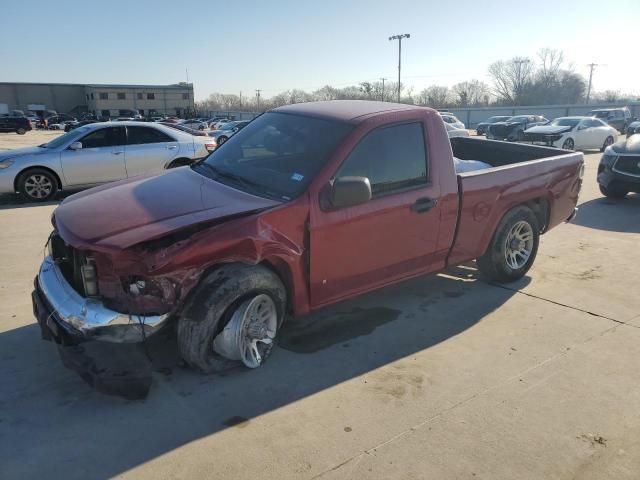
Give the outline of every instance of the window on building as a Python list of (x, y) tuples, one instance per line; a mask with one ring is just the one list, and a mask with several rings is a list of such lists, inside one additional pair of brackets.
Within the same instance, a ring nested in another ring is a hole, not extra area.
[(102, 100), (107, 100), (108, 98), (108, 93), (106, 92), (101, 92), (103, 93), (99, 93), (99, 98)]
[(155, 98), (155, 94), (153, 93), (147, 93), (147, 99), (150, 100), (154, 100)]
[(125, 100), (126, 98), (126, 94), (123, 92), (118, 92), (117, 95), (117, 99), (120, 100)]
[(423, 127), (421, 123), (410, 123), (377, 129), (368, 134), (352, 151), (341, 167), (336, 176), (361, 176), (369, 178), (373, 195), (427, 183), (427, 162), (424, 142)]
[(93, 91), (90, 95), (90, 97), (93, 101), (94, 97), (94, 95)]
[(189, 93), (183, 93), (182, 95), (182, 99), (189, 99)]
[(106, 118), (110, 117), (110, 110), (101, 110), (101, 116), (104, 117), (108, 117)]
[(139, 92), (137, 94), (137, 99), (142, 100), (143, 98), (143, 94)]
[(174, 141), (175, 140), (166, 134), (154, 128), (148, 127), (140, 127), (134, 126), (132, 127), (127, 127), (127, 144), (130, 145), (142, 144), (161, 143)]
[(86, 94), (86, 99), (88, 102), (89, 98), (89, 94)]

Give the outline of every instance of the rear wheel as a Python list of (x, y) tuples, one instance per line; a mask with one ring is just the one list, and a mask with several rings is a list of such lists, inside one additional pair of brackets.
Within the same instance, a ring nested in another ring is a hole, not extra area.
[(222, 266), (208, 275), (191, 295), (178, 323), (178, 345), (183, 359), (194, 368), (206, 373), (212, 373), (225, 370), (235, 365), (242, 364), (250, 368), (257, 368), (265, 361), (274, 346), (276, 335), (284, 317), (286, 301), (286, 290), (276, 274), (264, 266), (252, 266), (241, 264), (229, 264)]
[(628, 191), (610, 186), (606, 187), (599, 184), (599, 188), (602, 194), (608, 198), (617, 199), (621, 199), (625, 197), (628, 193)]
[(534, 262), (538, 249), (540, 230), (537, 218), (530, 208), (521, 206), (508, 211), (500, 222), (495, 232), (488, 249), (484, 255), (476, 260), (480, 271), (490, 280), (501, 283), (508, 283), (519, 279), (524, 276)]
[(19, 177), (17, 184), (18, 189), (22, 197), (30, 201), (34, 201), (38, 202), (50, 200), (57, 193), (58, 187), (58, 182), (54, 175), (46, 169), (35, 169), (24, 171)]
[(604, 152), (606, 148), (614, 143), (614, 140), (612, 136), (608, 136), (605, 140), (602, 147), (600, 151), (603, 152)]
[(26, 132), (27, 131), (23, 128), (21, 127), (17, 129), (16, 132), (19, 135), (24, 135)]
[(229, 139), (225, 136), (220, 136), (217, 140), (217, 145), (221, 145), (227, 141)]

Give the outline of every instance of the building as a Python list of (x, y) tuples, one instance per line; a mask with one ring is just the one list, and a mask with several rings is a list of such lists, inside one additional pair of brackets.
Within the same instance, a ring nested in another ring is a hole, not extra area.
[(0, 82), (0, 106), (5, 106), (9, 110), (19, 110), (39, 113), (47, 111), (77, 115), (88, 113), (104, 117), (130, 116), (136, 113), (143, 115), (164, 114), (169, 115), (184, 116), (194, 111), (194, 100), (193, 83), (182, 83), (171, 85), (129, 85), (107, 84), (77, 84)]

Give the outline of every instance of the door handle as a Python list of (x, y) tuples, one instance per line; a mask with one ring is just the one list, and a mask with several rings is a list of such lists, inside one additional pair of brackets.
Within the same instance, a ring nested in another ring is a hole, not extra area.
[(166, 147), (168, 148), (166, 149), (172, 150), (177, 148), (177, 146), (175, 145), (170, 145)]
[(112, 153), (115, 155), (119, 155), (125, 152), (121, 151), (117, 151)]
[(417, 213), (424, 213), (430, 210), (436, 206), (438, 202), (437, 199), (433, 199), (428, 197), (422, 197), (417, 199), (413, 205), (411, 206), (411, 210)]

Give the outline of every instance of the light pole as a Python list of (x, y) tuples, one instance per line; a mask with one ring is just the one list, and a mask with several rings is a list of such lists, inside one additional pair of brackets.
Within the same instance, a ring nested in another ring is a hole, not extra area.
[(380, 78), (380, 79), (382, 82), (382, 90), (381, 99), (384, 103), (385, 87), (385, 82), (386, 78)]
[(589, 104), (592, 85), (592, 79), (594, 68), (599, 65), (595, 63), (588, 64), (589, 68), (590, 66), (590, 73), (589, 77), (587, 93), (586, 98), (586, 104)]
[(401, 46), (403, 38), (410, 38), (410, 34), (402, 34), (400, 35), (396, 35), (389, 37), (389, 41), (398, 40), (398, 44), (399, 48), (398, 53), (398, 86), (397, 99), (398, 103), (400, 102), (401, 88)]

